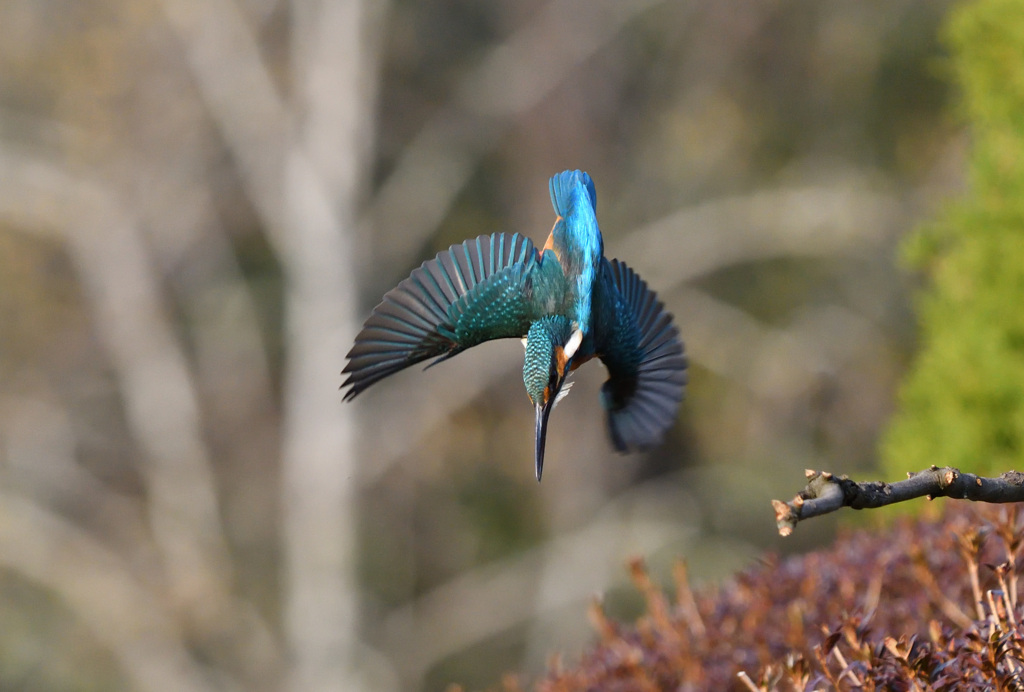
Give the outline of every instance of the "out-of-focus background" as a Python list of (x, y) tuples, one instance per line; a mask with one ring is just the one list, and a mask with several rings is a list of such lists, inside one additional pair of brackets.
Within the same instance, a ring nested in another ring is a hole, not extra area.
[[(807, 467), (868, 476), (913, 343), (912, 278), (898, 263), (899, 239), (962, 187), (964, 137), (951, 117), (938, 26), (948, 5), (931, 0), (743, 2), (628, 0), (373, 1), (265, 0), (4, 0), (0, 5), (0, 690), (440, 690), (453, 681), (475, 688), (498, 684), (504, 671), (541, 672), (555, 651), (570, 661), (590, 640), (585, 604), (600, 592), (611, 615), (628, 618), (638, 610), (623, 564), (641, 555), (664, 583), (676, 558), (685, 559), (696, 583), (714, 583), (770, 550), (803, 550), (829, 539), (832, 520), (816, 520), (783, 544), (776, 537), (769, 500), (799, 490)], [(688, 398), (662, 449), (620, 457), (608, 445), (597, 391), (605, 377), (596, 363), (579, 371), (573, 392), (552, 417), (544, 483), (532, 478), (533, 412), (522, 385), (519, 342), (490, 343), (431, 370), (403, 372), (343, 406), (339, 372), (357, 327), (383, 293), (438, 250), (477, 234), (509, 230), (543, 241), (553, 221), (546, 178), (567, 167), (588, 170), (596, 182), (606, 250), (635, 267), (675, 314), (692, 361)]]

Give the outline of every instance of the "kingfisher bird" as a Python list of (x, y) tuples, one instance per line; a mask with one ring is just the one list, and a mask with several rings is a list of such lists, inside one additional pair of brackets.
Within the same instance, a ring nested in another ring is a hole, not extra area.
[(612, 443), (619, 452), (648, 449), (660, 443), (676, 416), (687, 380), (687, 358), (671, 315), (639, 276), (622, 261), (604, 258), (603, 241), (596, 218), (596, 190), (589, 174), (575, 169), (554, 175), (549, 182), (550, 198), (556, 214), (555, 224), (541, 250), (522, 234), (494, 233), (456, 244), (426, 262), (384, 296), (365, 323), (347, 357), (344, 401), (349, 401), (376, 382), (411, 365), (433, 358), (428, 368), (486, 340), (517, 337), (524, 340), (523, 382), (535, 410), (535, 475), (541, 481), (548, 417), (555, 404), (569, 391), (568, 374), (596, 355), (610, 374), (600, 391)]

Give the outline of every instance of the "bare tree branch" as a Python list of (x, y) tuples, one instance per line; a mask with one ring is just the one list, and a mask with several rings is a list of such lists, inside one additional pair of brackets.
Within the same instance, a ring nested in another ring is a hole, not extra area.
[(1024, 472), (1008, 471), (995, 478), (982, 477), (953, 468), (933, 466), (926, 470), (908, 474), (908, 480), (891, 483), (877, 481), (858, 483), (845, 476), (836, 476), (828, 472), (806, 471), (808, 485), (789, 502), (773, 501), (779, 533), (783, 536), (790, 535), (798, 522), (807, 519), (836, 511), (843, 507), (858, 509), (871, 509), (923, 497), (930, 499), (944, 497), (991, 503), (1024, 502)]

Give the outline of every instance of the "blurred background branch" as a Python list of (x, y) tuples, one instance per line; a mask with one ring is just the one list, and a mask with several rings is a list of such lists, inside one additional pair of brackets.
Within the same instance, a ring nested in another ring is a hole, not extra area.
[[(639, 612), (623, 563), (640, 553), (660, 583), (683, 556), (696, 583), (721, 579), (768, 548), (797, 550), (827, 539), (834, 524), (816, 521), (781, 547), (765, 503), (788, 492), (783, 479), (809, 466), (867, 471), (914, 340), (906, 280), (894, 259), (901, 235), (961, 184), (963, 138), (941, 113), (948, 99), (936, 29), (946, 4), (911, 0), (883, 4), (541, 0), (506, 2), (330, 0), (102, 0), (71, 8), (54, 0), (11, 0), (0, 5), (0, 623), (0, 689), (443, 689), (494, 685), (508, 668), (537, 674), (556, 648), (570, 656), (587, 642), (586, 603), (599, 591), (611, 618)], [(596, 180), (606, 248), (638, 271), (677, 317), (693, 363), (688, 401), (664, 448), (642, 455), (618, 457), (608, 447), (598, 397), (600, 368), (585, 369), (552, 420), (544, 484), (533, 481), (531, 410), (522, 390), (518, 342), (487, 344), (431, 371), (400, 373), (350, 405), (340, 403), (339, 374), (355, 328), (384, 291), (447, 245), (481, 233), (516, 230), (540, 242), (553, 221), (545, 180), (564, 168), (586, 168)]]
[(0, 546), (4, 567), (52, 591), (89, 629), (91, 634), (109, 648), (136, 689), (157, 691), (214, 689), (190, 655), (173, 616), (117, 557), (69, 522), (26, 499), (5, 492), (0, 508)]
[(391, 172), (375, 196), (367, 222), (377, 229), (375, 260), (389, 266), (406, 266), (414, 263), (421, 246), (434, 234), (483, 158), (497, 146), (515, 124), (515, 118), (528, 112), (590, 57), (617, 36), (623, 25), (661, 0), (641, 0), (625, 3), (608, 0), (551, 0), (508, 37), (487, 48), (487, 54), (453, 85), (453, 99), (428, 119), (410, 143), (404, 146)]

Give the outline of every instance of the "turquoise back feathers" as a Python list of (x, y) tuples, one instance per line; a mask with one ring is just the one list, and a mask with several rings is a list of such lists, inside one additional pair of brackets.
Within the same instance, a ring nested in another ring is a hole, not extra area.
[(563, 172), (551, 178), (549, 182), (550, 197), (557, 216), (551, 235), (554, 249), (572, 285), (574, 304), (571, 317), (584, 333), (589, 335), (591, 318), (593, 289), (603, 255), (603, 241), (596, 219), (596, 192), (593, 182), (587, 173), (577, 170)]
[(596, 216), (596, 189), (587, 172), (564, 171), (550, 179), (549, 192), (557, 219), (542, 251), (521, 234), (488, 234), (452, 246), (425, 263), (383, 297), (356, 338), (345, 367), (345, 400), (350, 400), (380, 380), (418, 362), (432, 360), (431, 365), (492, 338), (527, 337), (522, 381), (536, 409), (536, 474), (540, 480), (548, 415), (559, 397), (568, 391), (566, 380), (571, 371), (596, 355), (610, 374), (601, 396), (611, 440), (617, 451), (644, 449), (659, 444), (675, 419), (685, 389), (687, 362), (673, 319), (646, 284), (623, 262), (606, 259)]

